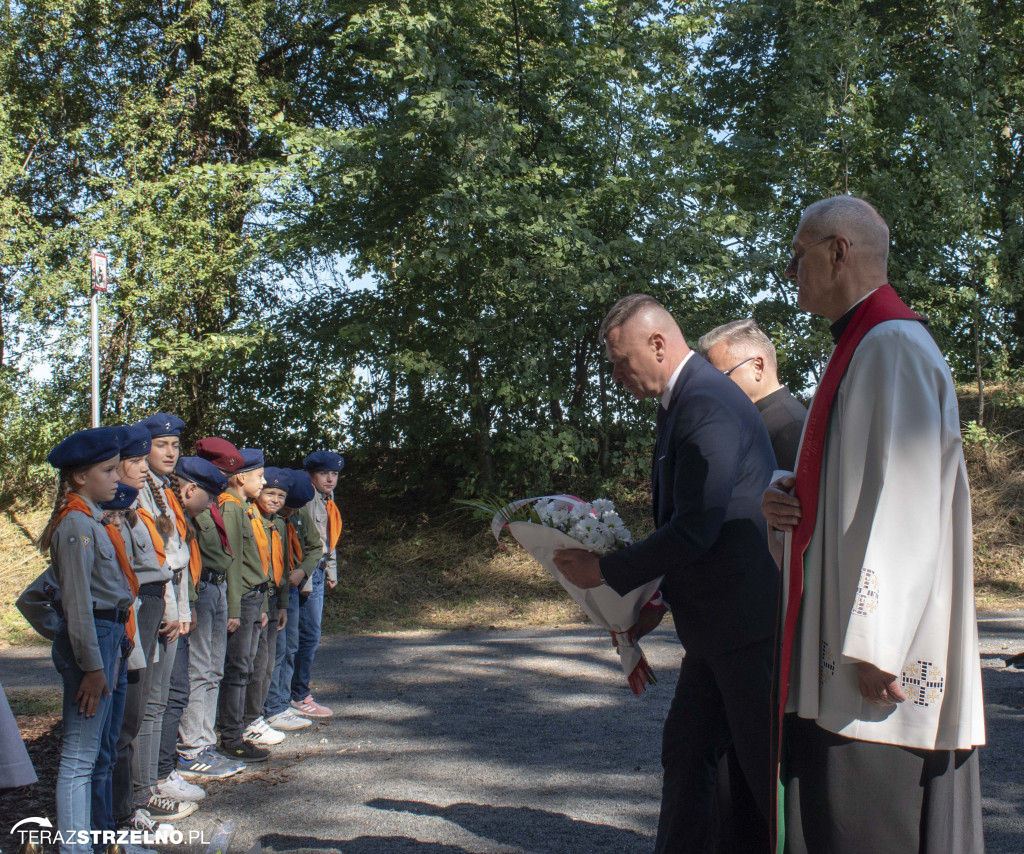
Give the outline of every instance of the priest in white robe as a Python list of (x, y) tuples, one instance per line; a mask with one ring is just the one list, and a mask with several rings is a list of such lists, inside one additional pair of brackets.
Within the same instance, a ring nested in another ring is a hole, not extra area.
[(842, 195), (810, 205), (800, 221), (786, 275), (798, 284), (800, 308), (832, 320), (836, 347), (815, 396), (804, 431), (795, 475), (780, 477), (764, 495), (763, 511), (782, 546), (784, 614), (777, 676), (782, 734), (779, 762), (784, 791), (784, 826), (777, 829), (787, 852), (841, 854), (927, 852), (983, 852), (977, 746), (984, 743), (982, 688), (973, 588), (971, 511), (957, 402), (950, 371), (923, 322), (902, 303), (887, 283), (888, 229), (879, 214), (865, 201)]

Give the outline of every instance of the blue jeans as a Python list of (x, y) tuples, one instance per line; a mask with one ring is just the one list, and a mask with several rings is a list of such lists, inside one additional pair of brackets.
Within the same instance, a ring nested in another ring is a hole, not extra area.
[(320, 641), (325, 580), (325, 569), (317, 568), (311, 576), (312, 590), (299, 605), (299, 642), (295, 657), (294, 672), (291, 683), (291, 697), (293, 701), (300, 702), (311, 694), (309, 685), (313, 660)]
[(295, 658), (299, 643), (300, 608), (298, 587), (291, 586), (289, 590), (287, 622), (284, 635), (278, 634), (277, 640), (274, 669), (263, 713), (266, 718), (281, 713), (289, 707), (290, 688), (295, 667)]
[(117, 668), (116, 685), (111, 685), (112, 698), (111, 723), (101, 741), (99, 754), (93, 776), (92, 807), (93, 829), (98, 830), (113, 830), (117, 828), (113, 813), (113, 776), (117, 758), (117, 741), (123, 719), (127, 690), (127, 681), (128, 667), (127, 661), (128, 649), (127, 644), (123, 642), (122, 649), (122, 659)]
[[(124, 670), (121, 657), (121, 646), (125, 631), (124, 624), (106, 620), (95, 620), (96, 630), (106, 682), (111, 691), (111, 696), (101, 696), (95, 716), (87, 717), (79, 713), (75, 698), (84, 675), (75, 658), (67, 631), (66, 623), (62, 621), (53, 643), (52, 660), (63, 681), (63, 722), (64, 730), (56, 789), (57, 826), (63, 836), (94, 829), (94, 816), (99, 813), (101, 821), (113, 827), (111, 777), (113, 761), (116, 757), (116, 743), (122, 720), (114, 717), (115, 708), (124, 709)], [(75, 839), (70, 843), (60, 845), (61, 854), (93, 854), (91, 841)]]

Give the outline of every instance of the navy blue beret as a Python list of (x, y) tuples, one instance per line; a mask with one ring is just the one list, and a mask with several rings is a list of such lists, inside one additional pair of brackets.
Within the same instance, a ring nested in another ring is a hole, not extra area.
[(262, 450), (249, 448), (241, 448), (240, 452), (242, 459), (242, 464), (235, 473), (241, 473), (264, 467), (264, 454)]
[(148, 429), (137, 424), (124, 428), (125, 435), (122, 441), (121, 454), (122, 458), (143, 456), (148, 455), (151, 445), (151, 435)]
[(289, 492), (292, 486), (292, 479), (291, 472), (287, 469), (272, 467), (266, 467), (264, 470), (264, 478), (265, 482), (264, 489), (275, 489)]
[(344, 466), (344, 458), (339, 454), (329, 451), (316, 451), (305, 458), (303, 462), (303, 467), (307, 472), (328, 471), (335, 471), (340, 472)]
[(185, 426), (184, 421), (175, 415), (168, 413), (156, 413), (141, 421), (138, 425), (147, 428), (152, 438), (171, 436), (180, 436)]
[(99, 506), (105, 510), (125, 510), (131, 507), (134, 503), (138, 495), (138, 489), (129, 485), (119, 482), (115, 496), (112, 500), (104, 502), (100, 502)]
[(176, 468), (177, 475), (182, 478), (195, 484), (214, 497), (225, 491), (228, 485), (226, 477), (212, 462), (198, 457), (192, 457), (186, 456), (179, 459)]
[(76, 432), (65, 439), (50, 452), (47, 458), (51, 465), (59, 469), (76, 469), (90, 466), (112, 458), (120, 454), (128, 432), (127, 428), (120, 426), (87, 429)]
[(309, 503), (315, 496), (315, 489), (308, 473), (302, 470), (289, 470), (292, 480), (291, 488), (285, 500), (285, 506), (294, 509), (299, 509)]

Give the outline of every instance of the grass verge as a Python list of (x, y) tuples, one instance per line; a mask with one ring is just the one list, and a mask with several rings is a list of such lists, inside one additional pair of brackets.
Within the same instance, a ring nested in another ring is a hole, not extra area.
[[(507, 552), (498, 549), (485, 523), (471, 518), (465, 510), (446, 508), (436, 512), (394, 511), (388, 503), (348, 479), (340, 488), (345, 531), (340, 547), (339, 585), (325, 597), (324, 631), (354, 633), (425, 629), (506, 628), (579, 624), (587, 619), (556, 582), (515, 543), (507, 543)], [(971, 483), (974, 518), (976, 594), (980, 608), (1024, 608), (1024, 388), (993, 386), (986, 397), (985, 429), (971, 428), (966, 432), (965, 451)], [(0, 515), (0, 648), (46, 642), (31, 630), (13, 606), (18, 594), (46, 565), (30, 543), (46, 522), (49, 507), (12, 507)], [(643, 485), (632, 485), (611, 495), (637, 538), (650, 532), (649, 498)], [(977, 407), (966, 389), (960, 403), (965, 417)]]

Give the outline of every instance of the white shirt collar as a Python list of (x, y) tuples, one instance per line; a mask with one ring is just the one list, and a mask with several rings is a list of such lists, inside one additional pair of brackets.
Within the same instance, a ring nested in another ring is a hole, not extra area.
[(863, 296), (850, 306), (848, 308), (844, 314), (848, 313), (850, 311), (857, 306), (863, 302), (880, 288), (876, 287)]
[(690, 350), (684, 358), (680, 362), (669, 379), (666, 387), (662, 394), (660, 404), (663, 408), (668, 409), (670, 404), (674, 387), (683, 368), (693, 355), (694, 351)]

